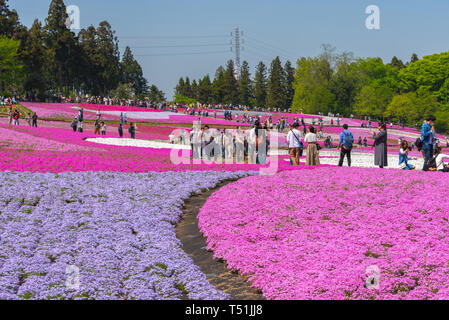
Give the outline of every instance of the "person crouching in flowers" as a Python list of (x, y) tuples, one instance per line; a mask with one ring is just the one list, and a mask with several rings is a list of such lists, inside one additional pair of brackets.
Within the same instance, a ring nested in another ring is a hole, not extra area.
[(449, 159), (449, 155), (442, 154), (442, 149), (440, 145), (437, 145), (435, 149), (435, 153), (434, 157), (430, 160), (428, 165), (429, 167), (429, 171), (449, 172), (449, 166), (444, 163), (444, 159)]
[(309, 127), (309, 132), (305, 135), (304, 140), (308, 145), (307, 148), (306, 166), (320, 165), (318, 150), (317, 143), (317, 136), (315, 133), (315, 128), (312, 126)]
[(399, 152), (399, 165), (401, 169), (406, 170), (414, 170), (416, 167), (408, 163), (409, 160), (417, 160), (417, 158), (409, 158), (408, 155), (409, 149), (409, 145), (407, 141), (402, 139)]

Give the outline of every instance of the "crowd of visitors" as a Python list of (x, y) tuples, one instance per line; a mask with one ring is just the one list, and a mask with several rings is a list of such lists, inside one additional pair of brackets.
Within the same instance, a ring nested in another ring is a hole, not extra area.
[[(76, 117), (72, 120), (71, 125), (73, 132), (78, 132), (82, 133), (84, 131), (83, 127), (84, 119), (84, 108), (80, 108)], [(99, 135), (106, 135), (107, 127), (106, 123), (102, 119), (101, 111), (97, 111), (96, 118), (94, 124), (94, 134)], [(122, 112), (120, 116), (120, 122), (118, 126), (118, 132), (121, 139), (123, 136), (124, 125), (127, 124), (126, 112)], [(132, 122), (131, 121), (128, 129), (131, 139), (135, 139), (137, 129), (137, 125)]]
[(201, 160), (235, 162), (241, 164), (246, 162), (250, 164), (266, 164), (267, 156), (270, 145), (269, 135), (268, 133), (269, 129), (257, 120), (253, 127), (248, 130), (244, 130), (239, 126), (233, 135), (230, 130), (223, 129), (223, 130), (212, 129), (207, 125), (201, 128), (198, 126), (194, 126), (189, 137), (191, 147), (194, 160)]
[(28, 113), (30, 112), (22, 112), (18, 109), (17, 108), (13, 109), (11, 105), (8, 108), (8, 123), (11, 124), (16, 125), (20, 125), (20, 119), (23, 118), (26, 120), (27, 124), (31, 127), (37, 127), (37, 121), (38, 117), (36, 112)]

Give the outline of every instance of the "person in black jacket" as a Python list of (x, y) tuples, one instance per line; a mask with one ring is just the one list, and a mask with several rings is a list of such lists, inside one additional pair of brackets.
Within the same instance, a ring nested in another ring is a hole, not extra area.
[(135, 139), (135, 127), (132, 121), (128, 130), (129, 134), (130, 132), (131, 138), (131, 139)]
[(32, 116), (32, 127), (37, 127), (37, 121), (38, 117), (35, 111)]
[(118, 127), (119, 136), (122, 138), (123, 136), (123, 126), (121, 122)]

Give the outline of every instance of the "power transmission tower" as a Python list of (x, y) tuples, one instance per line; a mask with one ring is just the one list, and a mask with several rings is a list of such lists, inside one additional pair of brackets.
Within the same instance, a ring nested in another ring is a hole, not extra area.
[(240, 71), (241, 64), (240, 55), (241, 50), (244, 50), (243, 46), (244, 42), (243, 38), (242, 40), (243, 35), (243, 31), (240, 31), (238, 26), (237, 25), (232, 33), (231, 31), (231, 53), (234, 49), (235, 55), (235, 67), (234, 74), (236, 79), (238, 79)]

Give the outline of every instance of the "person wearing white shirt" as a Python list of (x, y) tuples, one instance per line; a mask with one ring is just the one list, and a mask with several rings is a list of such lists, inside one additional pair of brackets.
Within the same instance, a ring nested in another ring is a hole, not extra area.
[[(449, 159), (449, 155), (442, 154), (441, 152), (442, 150), (440, 146), (437, 146), (435, 150), (435, 155), (433, 159), (435, 161), (435, 165), (433, 168), (433, 166), (429, 168), (429, 171), (434, 171), (449, 172), (449, 166), (444, 163), (444, 159)], [(433, 161), (431, 160), (430, 162), (432, 163)]]
[(301, 139), (302, 139), (301, 133), (297, 128), (299, 127), (299, 123), (295, 122), (292, 126), (292, 129), (288, 132), (287, 136), (287, 140), (289, 149), (289, 154), (293, 165), (299, 165), (300, 161), (300, 154), (302, 150), (302, 143)]
[(317, 145), (317, 140), (318, 142), (317, 136), (315, 133), (315, 129), (313, 126), (309, 126), (309, 131), (304, 138), (304, 141), (308, 144), (307, 148), (307, 152), (306, 165), (311, 166), (316, 165), (320, 165), (318, 150)]

